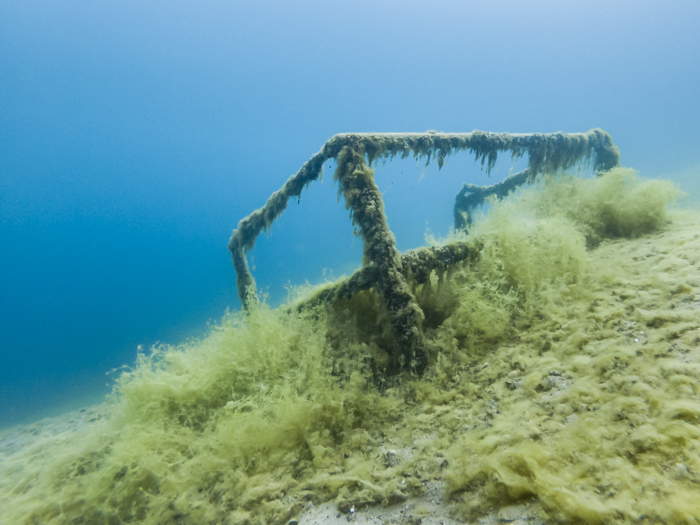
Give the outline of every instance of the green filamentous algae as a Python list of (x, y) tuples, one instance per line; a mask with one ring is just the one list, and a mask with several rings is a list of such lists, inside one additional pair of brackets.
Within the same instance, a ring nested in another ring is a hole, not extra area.
[(502, 506), (527, 500), (545, 523), (698, 523), (700, 510), (700, 216), (693, 212), (666, 209), (681, 193), (668, 181), (638, 179), (631, 170), (616, 168), (599, 178), (545, 177), (535, 186), (499, 202), (460, 239), (479, 245), (479, 255), (412, 289), (423, 312), (428, 364), (423, 377), (384, 375), (393, 337), (385, 305), (373, 290), (309, 310), (255, 306), (248, 315), (229, 314), (204, 338), (175, 347), (161, 346), (141, 355), (133, 369), (123, 372), (102, 418), (78, 430), (36, 440), (16, 453), (0, 451), (0, 519), (12, 524), (125, 523), (284, 523), (300, 515), (308, 504), (335, 500), (340, 511), (400, 501), (422, 493), (431, 479), (446, 482), (444, 501), (460, 519), (474, 519)]

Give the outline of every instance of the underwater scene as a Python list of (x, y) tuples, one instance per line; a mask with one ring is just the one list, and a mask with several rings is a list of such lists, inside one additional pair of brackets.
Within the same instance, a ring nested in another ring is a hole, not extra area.
[(692, 524), (700, 522), (700, 114), (700, 4), (688, 1), (496, 2), (272, 2), (33, 1), (0, 4), (0, 271), (0, 524), (406, 524)]

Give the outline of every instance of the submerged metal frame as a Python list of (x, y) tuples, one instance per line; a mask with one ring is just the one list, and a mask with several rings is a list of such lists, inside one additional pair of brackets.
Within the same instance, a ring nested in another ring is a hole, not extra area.
[(336, 159), (337, 166), (334, 178), (350, 212), (353, 223), (363, 241), (363, 267), (344, 283), (325, 293), (325, 298), (350, 297), (360, 289), (375, 288), (385, 300), (400, 353), (392, 357), (389, 373), (398, 373), (407, 368), (420, 375), (428, 365), (422, 329), (423, 314), (406, 282), (408, 277), (422, 276), (420, 283), (431, 271), (467, 258), (474, 253), (465, 245), (452, 245), (438, 249), (414, 251), (401, 255), (396, 248), (394, 236), (387, 224), (382, 196), (375, 183), (372, 163), (381, 158), (406, 157), (413, 152), (413, 157), (426, 158), (426, 165), (435, 159), (440, 169), (446, 157), (458, 151), (469, 150), (489, 173), (494, 166), (499, 152), (510, 151), (514, 160), (528, 154), (528, 169), (491, 186), (464, 185), (457, 196), (455, 204), (455, 227), (463, 227), (471, 221), (471, 210), (489, 195), (503, 196), (516, 187), (534, 179), (540, 173), (567, 169), (581, 161), (591, 161), (596, 171), (606, 171), (619, 164), (619, 151), (608, 133), (600, 129), (594, 129), (585, 133), (515, 134), (475, 131), (468, 133), (360, 133), (335, 135), (290, 178), (281, 189), (271, 195), (265, 205), (240, 221), (228, 243), (237, 277), (238, 294), (244, 309), (248, 310), (258, 303), (255, 281), (249, 268), (246, 255), (253, 247), (259, 234), (270, 227), (286, 208), (289, 199), (300, 196), (303, 188), (320, 177), (325, 160)]

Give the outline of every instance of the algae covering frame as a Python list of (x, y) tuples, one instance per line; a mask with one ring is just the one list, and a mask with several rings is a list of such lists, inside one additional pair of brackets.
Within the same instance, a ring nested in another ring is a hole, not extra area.
[(325, 294), (324, 301), (340, 296), (351, 297), (357, 290), (374, 288), (385, 300), (399, 352), (391, 361), (388, 372), (396, 375), (407, 368), (418, 375), (422, 374), (428, 364), (422, 328), (423, 314), (407, 282), (407, 276), (417, 277), (417, 282), (425, 282), (432, 270), (441, 270), (448, 265), (473, 256), (477, 250), (463, 243), (437, 248), (412, 251), (402, 255), (397, 250), (394, 236), (387, 224), (382, 195), (375, 183), (372, 163), (381, 158), (406, 157), (412, 153), (415, 158), (426, 158), (426, 165), (436, 159), (440, 169), (446, 157), (456, 152), (466, 150), (474, 154), (489, 175), (500, 152), (510, 151), (514, 160), (528, 153), (528, 168), (492, 186), (464, 185), (455, 202), (455, 226), (462, 227), (469, 222), (470, 210), (488, 195), (503, 196), (516, 187), (534, 179), (540, 173), (567, 169), (581, 161), (592, 161), (594, 170), (603, 172), (619, 165), (619, 151), (608, 133), (599, 128), (584, 133), (516, 134), (475, 131), (468, 133), (348, 133), (335, 135), (290, 178), (281, 189), (271, 195), (265, 205), (240, 221), (228, 243), (237, 277), (238, 294), (245, 311), (258, 303), (256, 285), (245, 256), (263, 230), (268, 230), (285, 209), (290, 198), (300, 197), (303, 188), (321, 176), (324, 162), (335, 158), (337, 165), (334, 177), (344, 198), (353, 223), (363, 241), (363, 267), (346, 281)]

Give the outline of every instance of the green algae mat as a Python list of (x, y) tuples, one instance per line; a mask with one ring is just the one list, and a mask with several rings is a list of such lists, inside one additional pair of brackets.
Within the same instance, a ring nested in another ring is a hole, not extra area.
[(476, 520), (493, 509), (523, 501), (537, 506), (542, 523), (698, 523), (700, 514), (700, 213), (667, 208), (680, 193), (669, 181), (638, 179), (630, 169), (614, 168), (598, 179), (544, 176), (535, 185), (497, 203), (465, 233), (435, 244), (466, 243), (479, 253), (419, 283), (407, 281), (423, 313), (426, 363), (424, 374), (386, 375), (393, 335), (386, 304), (373, 288), (308, 308), (252, 306), (247, 314), (229, 314), (203, 339), (141, 353), (135, 366), (121, 374), (102, 418), (78, 430), (37, 439), (13, 454), (0, 449), (0, 521), (10, 524), (133, 523), (232, 524), (285, 523), (300, 516), (309, 503), (335, 502), (341, 512), (405, 500), (423, 493), (431, 481), (445, 482), (444, 504), (459, 520)]

